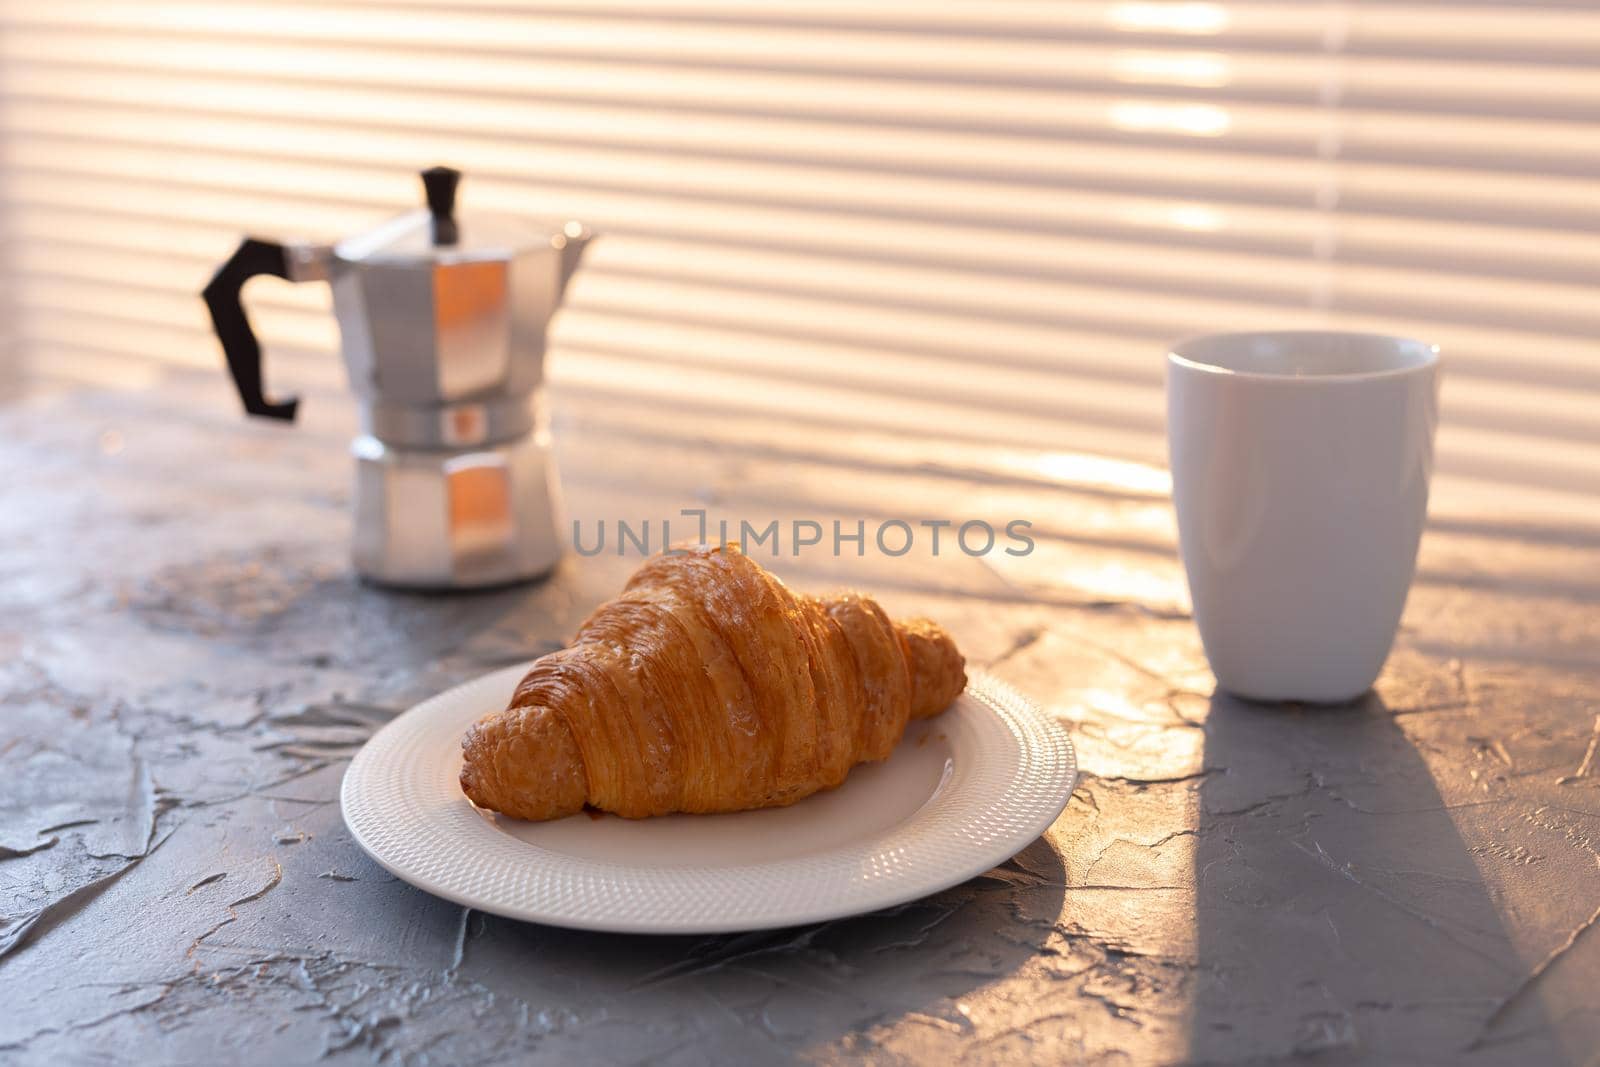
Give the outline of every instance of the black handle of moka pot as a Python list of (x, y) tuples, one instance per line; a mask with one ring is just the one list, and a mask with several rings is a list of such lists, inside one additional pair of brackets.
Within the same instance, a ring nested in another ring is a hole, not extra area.
[(294, 421), (299, 400), (292, 397), (278, 401), (267, 400), (263, 390), (261, 348), (243, 308), (240, 294), (246, 281), (263, 274), (286, 279), (290, 277), (287, 249), (281, 243), (246, 237), (227, 261), (219, 268), (203, 292), (215, 332), (222, 346), (230, 373), (248, 415)]

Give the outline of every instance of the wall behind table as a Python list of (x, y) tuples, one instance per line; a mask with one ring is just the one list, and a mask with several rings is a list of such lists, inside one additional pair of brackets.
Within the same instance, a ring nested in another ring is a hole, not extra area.
[[(466, 169), (469, 207), (578, 216), (604, 232), (560, 322), (551, 370), (563, 401), (627, 425), (677, 418), (795, 447), (871, 431), (883, 450), (959, 452), (977, 466), (1031, 463), (1038, 477), (1079, 478), (1078, 452), (1161, 465), (1161, 353), (1176, 336), (1220, 328), (1327, 326), (1401, 332), (1439, 341), (1449, 358), (1439, 506), (1483, 515), (1600, 516), (1600, 9), (1589, 6), (1417, 3), (999, 2), (933, 5), (885, 0), (618, 0), (476, 3), (164, 3), (0, 1), (0, 179), (6, 340), (40, 386), (137, 385), (180, 369), (219, 365), (195, 292), (241, 231), (332, 237), (416, 203), (415, 167), (445, 161)], [(250, 293), (284, 388), (338, 380), (325, 290), (261, 282)]]

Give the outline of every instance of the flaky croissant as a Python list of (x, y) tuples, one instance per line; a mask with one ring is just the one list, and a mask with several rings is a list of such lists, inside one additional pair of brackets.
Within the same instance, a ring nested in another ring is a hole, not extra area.
[(711, 813), (785, 805), (841, 783), (855, 763), (887, 758), (911, 719), (936, 715), (966, 687), (963, 658), (945, 631), (926, 619), (892, 623), (873, 600), (852, 594), (825, 600), (796, 594), (731, 545), (680, 550), (649, 559), (632, 578), (620, 597), (599, 607), (583, 625), (572, 646), (540, 658), (518, 686), (507, 709), (481, 718), (465, 735), (461, 786), (473, 803), (520, 819), (547, 820), (575, 814), (586, 805), (632, 818), (676, 812)]

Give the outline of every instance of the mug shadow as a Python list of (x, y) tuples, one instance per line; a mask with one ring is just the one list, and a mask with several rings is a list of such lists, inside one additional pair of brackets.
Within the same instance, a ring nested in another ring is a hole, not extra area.
[(1189, 1058), (1202, 1061), (1317, 1055), (1336, 1061), (1370, 1055), (1391, 1062), (1567, 1062), (1532, 1004), (1512, 1036), (1488, 1033), (1497, 1007), (1516, 983), (1523, 966), (1501, 920), (1499, 909), (1423, 758), (1377, 692), (1348, 705), (1320, 707), (1250, 703), (1217, 691), (1211, 700), (1206, 726), (1205, 767), (1213, 769), (1201, 787), (1195, 874), (1198, 969), (1192, 1001)]
[[(638, 936), (575, 931), (472, 913), (460, 975), (494, 991), (583, 1022), (568, 1034), (558, 1029), (540, 1043), (540, 1055), (586, 1062), (630, 1061), (649, 1051), (650, 1063), (698, 1062), (699, 1050), (714, 1047), (725, 1062), (772, 1062), (807, 1059), (831, 1049), (849, 1055), (857, 1034), (910, 1018), (941, 1029), (964, 1028), (969, 1024), (947, 1005), (1014, 973), (1042, 949), (1064, 900), (1066, 871), (1061, 856), (1046, 834), (1000, 867), (930, 897), (863, 915), (789, 928), (711, 936)], [(659, 1034), (662, 1043), (650, 1051), (639, 1047), (640, 1034)], [(593, 1026), (607, 1017), (626, 1019), (626, 1027)]]

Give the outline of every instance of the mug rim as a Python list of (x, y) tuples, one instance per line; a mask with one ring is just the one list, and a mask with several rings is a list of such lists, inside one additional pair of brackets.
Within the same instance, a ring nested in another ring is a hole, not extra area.
[[(1440, 361), (1440, 346), (1412, 338), (1369, 331), (1291, 329), (1281, 330), (1230, 331), (1192, 335), (1170, 346), (1167, 358), (1170, 366), (1196, 372), (1247, 381), (1313, 384), (1321, 382), (1359, 382), (1403, 377), (1433, 370)], [(1203, 343), (1224, 341), (1236, 343), (1248, 340), (1287, 340), (1296, 338), (1351, 339), (1382, 343), (1397, 349), (1406, 348), (1421, 350), (1422, 358), (1414, 364), (1366, 371), (1339, 372), (1324, 374), (1296, 374), (1254, 370), (1240, 370), (1184, 353), (1184, 349), (1191, 349)]]

